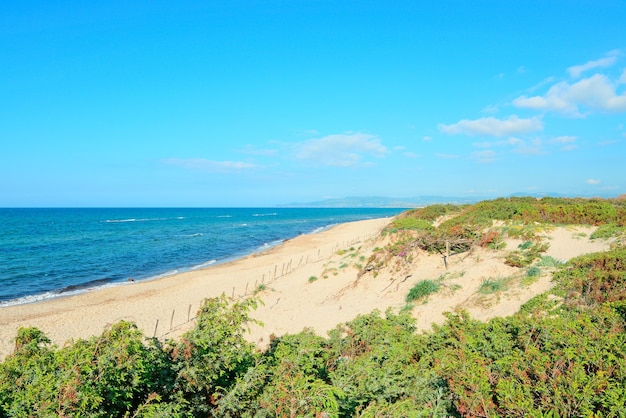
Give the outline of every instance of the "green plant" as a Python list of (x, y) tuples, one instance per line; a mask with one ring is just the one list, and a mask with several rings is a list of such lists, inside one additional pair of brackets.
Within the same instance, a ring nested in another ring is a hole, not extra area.
[(395, 219), (392, 224), (396, 229), (400, 230), (404, 229), (415, 230), (432, 230), (433, 228), (432, 224), (427, 220), (409, 217)]
[(520, 245), (519, 250), (508, 253), (505, 258), (505, 264), (515, 267), (529, 267), (536, 259), (540, 257), (540, 253), (547, 251), (549, 247), (549, 243), (539, 243), (541, 242), (533, 243), (529, 241)]
[(268, 289), (268, 286), (265, 284), (259, 284), (256, 288), (253, 293), (255, 295)]
[(558, 260), (557, 260), (551, 256), (541, 256), (539, 261), (535, 264), (539, 267), (556, 267), (562, 264), (562, 262)]
[(508, 290), (510, 282), (510, 278), (488, 278), (483, 280), (479, 288), (478, 292), (481, 294), (490, 294)]
[(541, 270), (539, 267), (535, 266), (530, 266), (526, 271), (526, 276), (529, 277), (537, 277), (541, 275)]
[(618, 226), (613, 223), (605, 224), (601, 225), (590, 235), (590, 239), (607, 239), (611, 238), (616, 237), (625, 233), (626, 233), (626, 227), (622, 226)]
[(311, 283), (312, 283), (318, 280), (318, 277), (316, 276), (311, 276), (308, 278), (308, 282)]
[(430, 280), (422, 280), (414, 285), (410, 290), (406, 297), (406, 302), (411, 302), (419, 300), (426, 300), (429, 295), (437, 292), (440, 288), (440, 284), (434, 281)]

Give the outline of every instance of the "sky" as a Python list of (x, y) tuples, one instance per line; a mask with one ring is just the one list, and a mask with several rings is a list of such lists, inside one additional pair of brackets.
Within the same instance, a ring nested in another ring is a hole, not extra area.
[(425, 195), (464, 197), (503, 197), (514, 193), (612, 197), (626, 193), (626, 4), (623, 0), (461, 1), (240, 0), (216, 1), (35, 1), (3, 2), (0, 18), (0, 207), (195, 207), (266, 206), (358, 196), (406, 198)]

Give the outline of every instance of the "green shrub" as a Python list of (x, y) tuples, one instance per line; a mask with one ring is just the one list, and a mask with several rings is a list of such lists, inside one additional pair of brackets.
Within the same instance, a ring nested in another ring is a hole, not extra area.
[(611, 238), (616, 237), (626, 232), (626, 227), (622, 226), (621, 227), (614, 224), (605, 224), (599, 226), (590, 236), (591, 239), (607, 239)]
[(550, 244), (546, 243), (533, 243), (529, 241), (520, 245), (519, 250), (508, 253), (505, 258), (505, 264), (509, 265), (509, 266), (521, 268), (530, 266), (536, 259), (540, 257), (540, 254), (548, 250)]
[(422, 280), (413, 286), (406, 297), (406, 302), (412, 302), (418, 300), (425, 300), (429, 295), (437, 292), (440, 288), (440, 284), (431, 280)]
[(541, 270), (539, 267), (535, 266), (530, 266), (526, 271), (526, 276), (529, 277), (537, 277), (541, 275)]
[(541, 256), (539, 261), (535, 264), (539, 267), (557, 267), (562, 264), (564, 264), (562, 262), (556, 259), (551, 256)]
[(507, 290), (509, 287), (510, 282), (510, 278), (489, 278), (482, 281), (478, 291), (481, 294), (490, 294), (499, 292)]
[(393, 220), (393, 226), (397, 229), (427, 230), (433, 229), (432, 223), (426, 220), (422, 219), (407, 217), (405, 218), (401, 218)]

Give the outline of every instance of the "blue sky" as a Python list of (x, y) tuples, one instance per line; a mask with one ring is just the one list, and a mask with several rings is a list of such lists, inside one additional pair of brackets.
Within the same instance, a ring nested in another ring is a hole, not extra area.
[(626, 193), (626, 1), (583, 1), (272, 1), (25, 1), (3, 3), (0, 29), (0, 206), (264, 206), (352, 196), (410, 197), (424, 195), (500, 197), (515, 193), (615, 196)]

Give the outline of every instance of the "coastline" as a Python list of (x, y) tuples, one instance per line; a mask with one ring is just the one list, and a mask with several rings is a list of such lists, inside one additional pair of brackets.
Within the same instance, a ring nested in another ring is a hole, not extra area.
[[(301, 235), (284, 241), (276, 246), (229, 261), (164, 277), (127, 283), (26, 304), (7, 306), (0, 308), (0, 361), (13, 350), (13, 342), (18, 328), (31, 326), (39, 328), (56, 344), (61, 346), (67, 341), (101, 334), (106, 327), (121, 320), (133, 321), (147, 337), (175, 338), (193, 326), (193, 318), (203, 299), (224, 294), (235, 299), (251, 296), (261, 284), (269, 287), (278, 280), (304, 284), (338, 248), (375, 237), (393, 218), (377, 218), (367, 220), (337, 224), (319, 232)], [(261, 334), (273, 333), (280, 330), (266, 328)], [(272, 292), (260, 292), (259, 297), (265, 299)], [(258, 330), (253, 338), (262, 339)]]
[[(203, 299), (223, 294), (236, 300), (254, 295), (262, 302), (250, 315), (265, 325), (251, 324), (247, 339), (262, 350), (268, 346), (273, 336), (297, 333), (308, 327), (322, 337), (338, 325), (375, 310), (383, 312), (390, 308), (395, 311), (407, 307), (406, 296), (412, 287), (422, 280), (444, 281), (448, 289), (456, 289), (431, 295), (426, 303), (415, 304), (411, 309), (418, 330), (425, 331), (445, 321), (445, 312), (463, 309), (477, 320), (513, 315), (527, 300), (552, 288), (551, 273), (542, 274), (529, 285), (513, 287), (502, 293), (484, 296), (480, 292), (481, 284), (490, 278), (517, 277), (525, 271), (505, 264), (506, 250), (477, 248), (449, 259), (445, 265), (440, 255), (418, 251), (410, 264), (383, 269), (377, 274), (358, 274), (367, 264), (370, 256), (390, 242), (379, 232), (392, 221), (393, 216), (338, 224), (319, 233), (300, 235), (272, 248), (230, 262), (149, 281), (139, 281), (86, 293), (34, 303), (0, 308), (0, 362), (12, 352), (17, 328), (32, 326), (37, 327), (55, 344), (62, 346), (66, 341), (100, 335), (105, 328), (121, 320), (133, 321), (146, 337), (165, 339), (176, 338), (195, 325), (193, 319)], [(582, 226), (553, 227), (540, 236), (542, 240), (549, 243), (547, 254), (560, 262), (584, 254), (607, 250), (613, 241), (589, 239), (596, 227)], [(520, 240), (508, 239), (505, 247), (512, 250), (521, 244)]]

